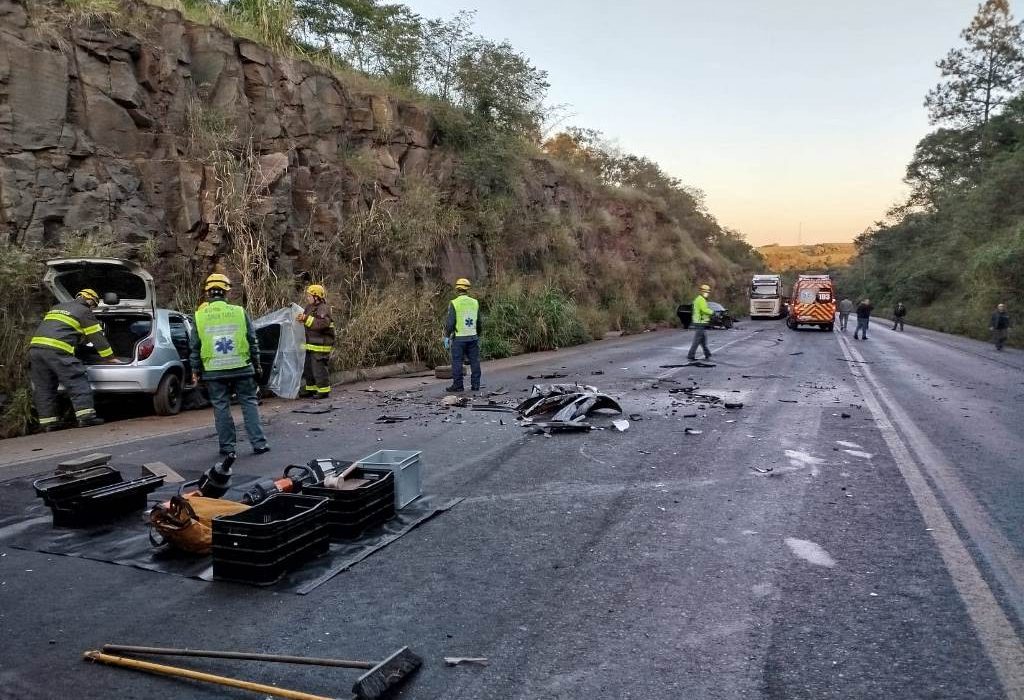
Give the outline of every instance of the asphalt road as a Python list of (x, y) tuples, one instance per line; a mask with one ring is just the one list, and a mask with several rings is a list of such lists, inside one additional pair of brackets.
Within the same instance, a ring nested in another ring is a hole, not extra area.
[[(525, 375), (556, 371), (609, 392), (635, 417), (628, 430), (546, 436), (529, 434), (506, 415), (439, 408), (445, 381), (399, 378), (335, 393), (333, 413), (307, 416), (277, 404), (266, 422), (274, 452), (254, 458), (240, 444), (239, 472), (268, 474), (318, 455), (355, 459), (382, 448), (423, 450), (427, 492), (465, 500), (306, 596), (187, 579), (110, 564), (12, 549), (0, 540), (0, 698), (245, 698), (250, 694), (83, 663), (80, 654), (105, 642), (232, 649), (353, 658), (375, 657), (406, 644), (425, 657), (425, 666), (397, 697), (478, 699), (605, 698), (1023, 698), (1024, 526), (1024, 354), (911, 328), (900, 335), (876, 323), (866, 343), (819, 331), (788, 331), (781, 322), (744, 322), (732, 330), (711, 332), (715, 368), (664, 368), (684, 361), (689, 332), (664, 331), (485, 366), (484, 390), (508, 389), (493, 400), (519, 399), (533, 383)], [(163, 460), (178, 468), (205, 468), (216, 456), (212, 430), (198, 412), (160, 432), (151, 421), (139, 422), (139, 436), (93, 429), (58, 434), (65, 448), (108, 446), (121, 463)], [(194, 661), (185, 665), (343, 698), (354, 674), (342, 670)], [(740, 410), (687, 403), (677, 389), (695, 382), (705, 393), (744, 403)], [(48, 470), (53, 461), (21, 461), (0, 465), (0, 480)], [(444, 656), (487, 657), (487, 667), (444, 667)], [(17, 448), (51, 454), (55, 443), (40, 437)], [(377, 426), (380, 414), (414, 416), (408, 421)]]

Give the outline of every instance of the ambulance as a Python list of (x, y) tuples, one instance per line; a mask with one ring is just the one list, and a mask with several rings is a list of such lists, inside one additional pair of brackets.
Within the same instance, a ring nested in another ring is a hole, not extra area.
[(832, 331), (836, 312), (836, 302), (831, 278), (827, 275), (799, 275), (794, 285), (786, 323), (789, 328), (795, 330), (802, 325), (815, 325), (827, 331)]

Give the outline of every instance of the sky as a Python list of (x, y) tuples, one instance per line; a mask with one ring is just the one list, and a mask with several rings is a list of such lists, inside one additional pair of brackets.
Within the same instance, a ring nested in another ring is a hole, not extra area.
[(915, 145), (930, 129), (923, 103), (925, 93), (940, 80), (935, 62), (960, 42), (959, 34), (975, 13), (980, 0), (730, 0), (635, 0), (631, 2), (592, 0), (405, 0), (405, 4), (424, 17), (448, 17), (460, 10), (476, 10), (475, 32), (493, 40), (505, 39), (550, 76), (549, 104), (568, 104), (569, 118), (562, 124), (597, 129), (624, 150), (651, 158), (670, 174), (705, 192), (708, 209), (722, 225), (738, 230), (754, 245), (849, 241), (884, 216), (887, 209), (904, 199), (907, 191), (902, 179)]

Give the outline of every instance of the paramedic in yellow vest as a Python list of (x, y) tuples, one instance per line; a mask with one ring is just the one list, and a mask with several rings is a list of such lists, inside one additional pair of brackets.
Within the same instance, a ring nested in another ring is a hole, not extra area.
[(331, 309), (325, 300), (326, 296), (325, 288), (319, 284), (311, 284), (306, 289), (304, 311), (295, 317), (305, 327), (304, 395), (316, 399), (330, 398), (331, 385), (329, 375), (329, 361), (335, 338), (335, 326), (331, 318)]
[(76, 346), (86, 341), (90, 342), (98, 355), (108, 363), (120, 363), (113, 355), (113, 351), (92, 311), (99, 304), (99, 295), (92, 289), (84, 289), (78, 292), (74, 300), (57, 304), (44, 317), (30, 341), (29, 357), (33, 399), (41, 430), (46, 433), (62, 427), (58, 415), (58, 385), (63, 384), (74, 408), (77, 427), (103, 424), (103, 420), (97, 417), (85, 366), (75, 355)]
[(471, 285), (468, 279), (460, 278), (455, 282), (456, 298), (449, 303), (445, 331), (445, 345), (451, 349), (452, 373), (452, 384), (445, 390), (451, 392), (464, 392), (463, 373), (463, 356), (468, 359), (471, 369), (471, 391), (479, 391), (481, 378), (479, 337), (481, 332), (481, 323), (479, 313), (479, 302), (467, 294)]
[(207, 388), (210, 401), (213, 407), (221, 455), (234, 455), (236, 447), (236, 430), (230, 407), (232, 393), (236, 394), (241, 407), (247, 436), (255, 454), (262, 454), (270, 451), (260, 423), (257, 395), (260, 372), (259, 351), (253, 324), (243, 308), (226, 302), (226, 295), (231, 289), (230, 281), (224, 274), (213, 273), (204, 282), (205, 303), (195, 313), (196, 328), (191, 347), (191, 365), (193, 369), (193, 382), (198, 382), (201, 377)]
[(711, 359), (711, 353), (707, 345), (706, 336), (706, 329), (712, 317), (712, 313), (708, 305), (707, 300), (711, 292), (711, 287), (706, 284), (700, 286), (700, 292), (692, 302), (692, 324), (695, 329), (695, 334), (687, 356), (690, 361), (695, 361), (698, 347), (702, 348), (705, 359)]

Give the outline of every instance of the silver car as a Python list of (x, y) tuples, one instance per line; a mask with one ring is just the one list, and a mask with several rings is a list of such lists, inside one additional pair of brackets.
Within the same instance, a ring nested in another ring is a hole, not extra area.
[(43, 281), (60, 302), (71, 301), (78, 290), (88, 287), (96, 290), (103, 298), (94, 313), (121, 364), (104, 364), (89, 344), (79, 348), (77, 354), (87, 366), (88, 380), (97, 395), (136, 393), (151, 395), (154, 411), (160, 415), (174, 415), (181, 410), (185, 391), (194, 388), (189, 358), (191, 338), (195, 331), (192, 319), (181, 312), (156, 307), (153, 276), (136, 263), (118, 259), (90, 258), (66, 258), (48, 261)]

